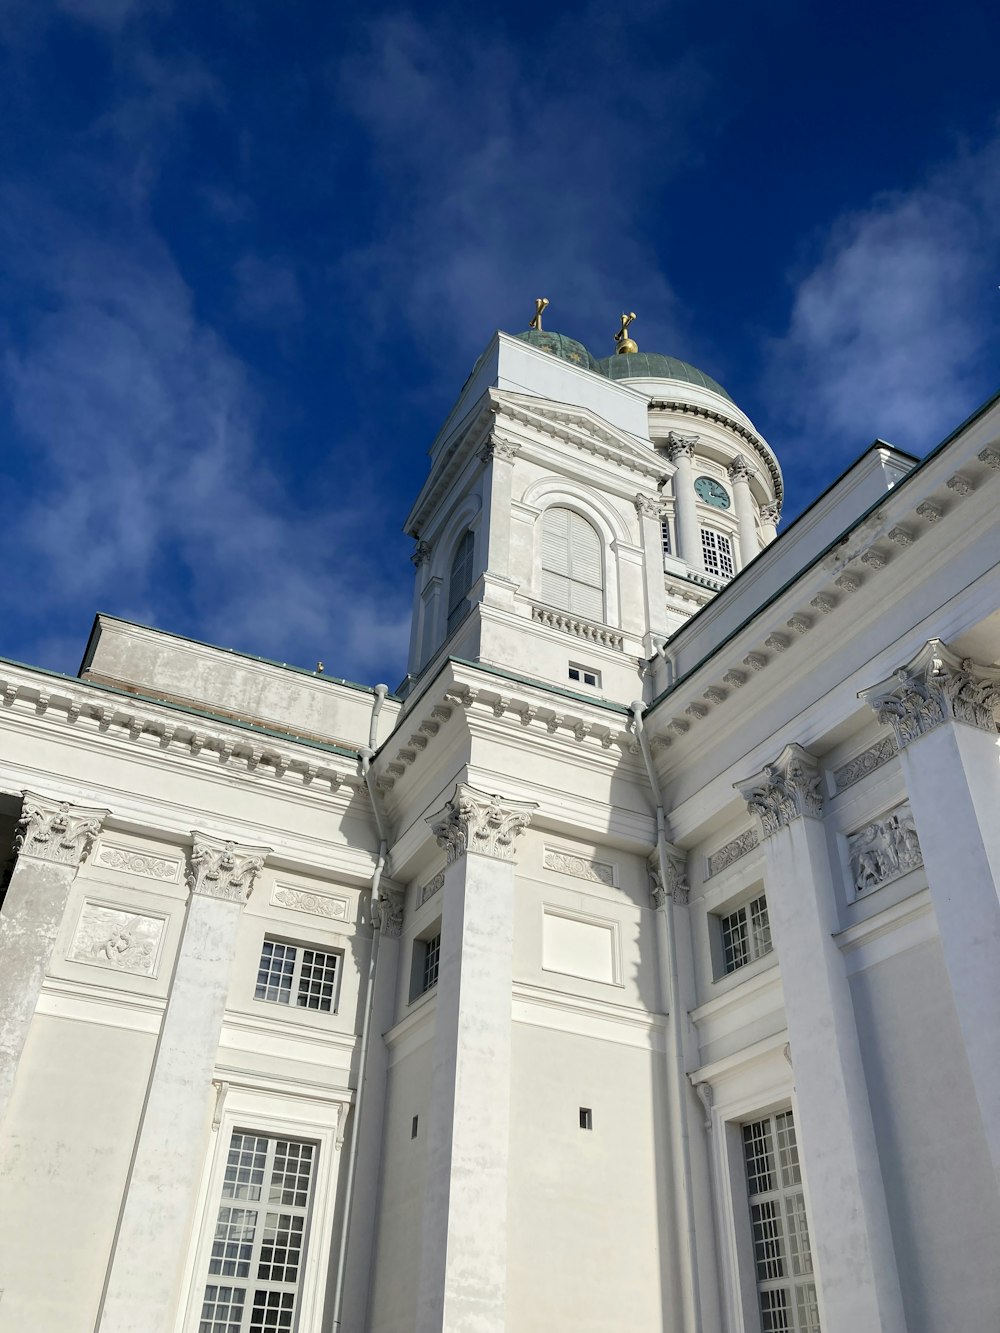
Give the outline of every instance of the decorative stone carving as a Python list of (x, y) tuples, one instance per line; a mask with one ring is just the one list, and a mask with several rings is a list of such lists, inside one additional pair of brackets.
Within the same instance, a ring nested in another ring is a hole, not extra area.
[(492, 435), (479, 451), (478, 456), (480, 460), (487, 464), (496, 459), (512, 462), (520, 450), (519, 446), (507, 440)]
[(755, 471), (747, 461), (742, 457), (736, 457), (728, 467), (727, 472), (728, 477), (734, 484), (738, 481), (747, 481), (755, 475)]
[(682, 719), (674, 717), (667, 725), (665, 729), (680, 737), (690, 729), (690, 724)]
[(163, 918), (139, 914), (88, 902), (84, 906), (70, 949), (68, 957), (72, 960), (148, 977), (155, 976), (161, 939), (165, 923)]
[(807, 616), (801, 613), (796, 613), (791, 616), (787, 622), (788, 627), (796, 633), (800, 635), (806, 633), (812, 624), (812, 620)]
[(373, 903), (373, 927), (389, 938), (396, 938), (401, 934), (404, 916), (405, 896), (398, 890), (381, 891), (379, 898)]
[(707, 858), (708, 878), (716, 875), (759, 846), (759, 836), (756, 828), (752, 826), (721, 847)]
[(689, 458), (693, 457), (695, 447), (700, 437), (698, 433), (683, 433), (671, 430), (666, 437), (665, 451), (670, 461), (675, 462), (681, 457)]
[(760, 517), (763, 524), (777, 526), (780, 518), (780, 506), (776, 504), (763, 506), (760, 511)]
[(349, 900), (338, 896), (302, 890), (288, 885), (275, 884), (271, 894), (271, 903), (277, 906), (307, 914), (334, 920), (349, 920)]
[(421, 906), (443, 888), (445, 873), (442, 869), (434, 877), (421, 887), (418, 896), (418, 906)]
[(432, 547), (430, 543), (421, 539), (417, 543), (415, 548), (410, 558), (415, 567), (419, 568), (430, 559), (432, 552)]
[(665, 907), (668, 897), (678, 906), (687, 906), (689, 899), (689, 886), (687, 878), (687, 857), (680, 849), (671, 847), (668, 843), (668, 853), (666, 857), (666, 886), (662, 882), (658, 853), (654, 852), (650, 857), (647, 866), (650, 879), (650, 891), (651, 905), (658, 910)]
[(949, 478), (946, 485), (957, 494), (963, 497), (967, 496), (973, 492), (975, 488), (973, 484), (967, 477), (960, 473), (958, 473)]
[(904, 802), (888, 813), (847, 838), (851, 874), (855, 890), (860, 895), (900, 876), (922, 864), (922, 855), (909, 802)]
[(843, 791), (892, 759), (898, 751), (893, 736), (884, 736), (874, 744), (834, 771), (833, 777), (837, 791)]
[(697, 702), (693, 702), (684, 709), (685, 713), (697, 720), (707, 716), (708, 709), (703, 705)]
[(833, 610), (837, 604), (836, 598), (826, 593), (821, 593), (811, 600), (810, 605), (823, 614), (827, 614)]
[(879, 570), (885, 567), (887, 562), (886, 557), (876, 549), (872, 548), (861, 554), (860, 559), (863, 564), (874, 570)]
[(942, 506), (928, 500), (923, 502), (916, 507), (916, 513), (930, 523), (935, 523), (942, 517), (944, 510)]
[(514, 860), (514, 841), (529, 824), (537, 803), (504, 801), (500, 796), (483, 792), (459, 782), (452, 798), (440, 814), (427, 819), (440, 846), (445, 850), (449, 865), (469, 851), (502, 860)]
[(135, 852), (131, 849), (101, 841), (94, 859), (95, 864), (135, 876), (162, 882), (175, 883), (179, 878), (182, 862), (178, 860)]
[(909, 546), (913, 541), (913, 536), (907, 529), (901, 526), (894, 526), (887, 534), (890, 540), (902, 547)]
[(728, 696), (727, 691), (717, 686), (711, 686), (704, 691), (704, 696), (711, 704), (721, 704)]
[(818, 818), (822, 812), (823, 797), (817, 761), (800, 746), (794, 743), (785, 747), (775, 763), (767, 766), (757, 775), (740, 783), (734, 784), (747, 803), (748, 810), (757, 817), (763, 837), (771, 836), (800, 817), (807, 816)]
[(765, 646), (776, 652), (783, 652), (788, 646), (788, 638), (781, 634), (776, 632), (768, 636), (765, 640)]
[(705, 1114), (704, 1127), (707, 1133), (711, 1133), (713, 1129), (713, 1090), (712, 1085), (706, 1082), (693, 1083), (694, 1090), (702, 1104)]
[(897, 745), (901, 749), (949, 719), (996, 734), (995, 712), (1000, 705), (1000, 669), (978, 665), (968, 658), (962, 659), (938, 639), (931, 639), (908, 665), (899, 669), (886, 681), (859, 694), (875, 711), (880, 722), (892, 725)]
[(543, 854), (543, 865), (547, 868), (567, 875), (612, 887), (615, 885), (615, 872), (613, 864), (587, 858), (552, 848), (545, 847)]
[(660, 521), (665, 511), (664, 501), (659, 497), (637, 493), (633, 502), (639, 519), (645, 517)]
[(741, 671), (734, 669), (729, 669), (723, 676), (724, 682), (734, 688), (741, 688), (746, 680), (746, 675)]
[(535, 605), (532, 608), (532, 620), (552, 628), (619, 651), (623, 651), (624, 641), (621, 634), (566, 613)]
[(755, 652), (751, 652), (743, 659), (743, 663), (754, 671), (759, 673), (767, 664), (767, 659), (765, 655)]
[(13, 847), (18, 856), (28, 857), (78, 868), (86, 858), (108, 814), (108, 810), (79, 807), (25, 791)]
[(245, 847), (194, 831), (190, 869), (187, 878), (192, 893), (238, 903), (242, 906), (248, 901), (255, 879), (272, 849), (264, 847)]
[(1000, 451), (991, 447), (986, 447), (977, 454), (979, 460), (994, 470), (1000, 470)]
[(835, 579), (835, 583), (845, 593), (850, 594), (858, 590), (861, 585), (861, 580), (854, 574), (845, 572)]

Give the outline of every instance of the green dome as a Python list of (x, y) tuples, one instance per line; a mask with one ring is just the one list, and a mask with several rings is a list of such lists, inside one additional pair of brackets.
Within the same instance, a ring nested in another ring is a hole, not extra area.
[(654, 353), (633, 352), (613, 355), (595, 363), (594, 369), (613, 380), (623, 380), (631, 378), (663, 378), (683, 381), (711, 390), (729, 401), (733, 401), (725, 389), (716, 381), (697, 368), (677, 358)]
[(542, 331), (530, 329), (516, 335), (519, 339), (540, 350), (547, 352), (581, 368), (600, 372), (600, 365), (583, 344), (557, 332)]

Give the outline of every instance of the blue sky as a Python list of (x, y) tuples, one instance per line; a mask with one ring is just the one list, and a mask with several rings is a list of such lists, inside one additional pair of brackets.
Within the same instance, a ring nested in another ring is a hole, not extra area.
[(0, 655), (74, 672), (97, 609), (199, 638), (364, 681), (402, 677), (412, 581), (402, 520), (426, 472), (426, 449), (492, 329), (523, 330), (540, 293), (552, 301), (546, 324), (582, 339), (598, 357), (610, 353), (619, 310), (636, 309), (639, 346), (689, 359), (721, 380), (773, 445), (787, 475), (787, 521), (876, 436), (922, 454), (1000, 386), (1000, 125), (995, 68), (1000, 12), (994, 5), (739, 3), (358, 6), (315, 0), (0, 0), (0, 469), (6, 503), (0, 537)]

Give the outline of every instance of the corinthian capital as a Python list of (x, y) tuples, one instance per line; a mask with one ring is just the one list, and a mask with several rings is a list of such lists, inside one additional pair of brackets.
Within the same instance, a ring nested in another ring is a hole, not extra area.
[(818, 818), (822, 812), (823, 797), (817, 761), (800, 746), (794, 743), (785, 747), (775, 763), (768, 765), (759, 773), (735, 785), (747, 804), (748, 809), (759, 821), (762, 835), (765, 839), (802, 816)]
[(664, 503), (660, 497), (636, 493), (633, 503), (639, 518), (647, 517), (659, 520), (663, 517)]
[(939, 639), (931, 639), (908, 664), (896, 670), (891, 677), (875, 686), (860, 692), (859, 696), (873, 708), (880, 722), (891, 724), (900, 750), (946, 721), (957, 721), (996, 735), (995, 713), (1000, 704), (1000, 669), (979, 665), (969, 658), (961, 658)]
[(424, 540), (418, 540), (414, 550), (410, 558), (415, 567), (419, 569), (430, 557), (432, 553), (432, 547), (430, 543)]
[(727, 475), (732, 482), (744, 480), (748, 481), (754, 474), (754, 468), (741, 456), (734, 459), (727, 469)]
[(265, 847), (251, 847), (243, 846), (194, 831), (190, 858), (191, 866), (187, 878), (192, 893), (243, 904), (248, 901), (255, 879), (272, 849)]
[(15, 839), (15, 851), (19, 856), (30, 857), (56, 864), (79, 867), (88, 854), (109, 811), (102, 809), (94, 809), (75, 806), (25, 791)]
[(478, 456), (483, 462), (488, 464), (495, 459), (512, 462), (521, 449), (519, 445), (494, 432), (489, 437), (479, 451)]
[(485, 793), (459, 782), (453, 796), (441, 812), (427, 820), (440, 846), (445, 850), (449, 864), (469, 852), (509, 861), (514, 860), (514, 841), (530, 823), (536, 804), (503, 800), (498, 795)]
[(766, 524), (777, 525), (780, 517), (780, 508), (777, 504), (773, 504), (762, 507), (760, 511), (761, 521)]
[(665, 452), (671, 461), (676, 462), (680, 457), (689, 458), (693, 456), (695, 447), (700, 437), (698, 433), (684, 433), (676, 431), (671, 431), (667, 434)]
[(687, 876), (687, 855), (679, 849), (668, 844), (666, 860), (666, 883), (664, 884), (660, 869), (658, 852), (654, 851), (647, 863), (650, 882), (650, 897), (652, 906), (657, 909), (665, 907), (669, 897), (676, 905), (686, 906), (689, 899), (689, 886)]

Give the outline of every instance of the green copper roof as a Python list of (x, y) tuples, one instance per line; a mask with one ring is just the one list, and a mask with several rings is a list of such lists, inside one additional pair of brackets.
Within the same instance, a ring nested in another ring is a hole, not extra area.
[(713, 391), (729, 401), (733, 401), (727, 391), (716, 381), (697, 368), (676, 358), (655, 353), (636, 352), (611, 355), (596, 363), (594, 368), (614, 381), (641, 377), (674, 379), (697, 385)]
[(599, 364), (583, 344), (557, 332), (542, 331), (530, 329), (516, 335), (519, 339), (538, 349), (549, 353), (579, 367), (600, 373)]

